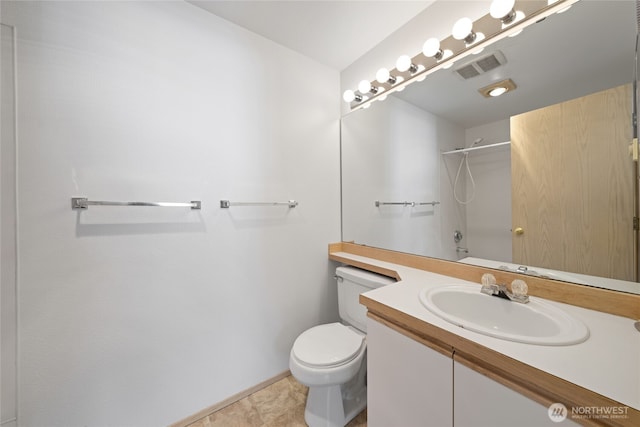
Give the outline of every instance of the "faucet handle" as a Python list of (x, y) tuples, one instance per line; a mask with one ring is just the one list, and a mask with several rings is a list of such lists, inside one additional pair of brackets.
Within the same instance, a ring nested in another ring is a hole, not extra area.
[(523, 296), (527, 295), (528, 289), (527, 283), (520, 279), (515, 279), (511, 284), (511, 291), (514, 295), (519, 296)]
[(526, 283), (523, 280), (517, 279), (511, 283), (511, 294), (510, 299), (517, 302), (524, 303), (529, 303), (529, 296), (527, 295), (528, 287)]
[(484, 286), (496, 285), (496, 280), (494, 275), (490, 273), (486, 273), (482, 275), (481, 280), (481, 284)]

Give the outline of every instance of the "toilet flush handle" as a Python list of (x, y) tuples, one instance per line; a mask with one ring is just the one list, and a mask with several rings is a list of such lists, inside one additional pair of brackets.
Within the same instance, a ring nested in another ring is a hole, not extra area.
[(342, 282), (344, 280), (341, 276), (335, 275), (334, 274), (334, 279), (338, 281), (338, 282)]

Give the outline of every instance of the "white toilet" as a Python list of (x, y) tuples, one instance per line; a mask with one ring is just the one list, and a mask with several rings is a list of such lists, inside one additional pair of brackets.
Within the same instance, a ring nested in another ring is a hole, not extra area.
[(305, 410), (305, 421), (311, 427), (343, 427), (366, 407), (366, 308), (357, 301), (361, 293), (395, 282), (392, 278), (352, 267), (337, 267), (336, 272), (338, 295), (339, 315), (344, 323), (331, 323), (313, 327), (300, 334), (292, 346), (289, 365), (292, 375), (301, 383), (310, 387)]

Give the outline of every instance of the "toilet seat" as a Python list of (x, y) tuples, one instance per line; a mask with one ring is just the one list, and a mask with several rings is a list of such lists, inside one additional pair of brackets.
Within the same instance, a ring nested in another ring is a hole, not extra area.
[(295, 341), (292, 349), (292, 353), (301, 364), (311, 367), (320, 368), (328, 368), (338, 366), (346, 363), (357, 357), (364, 345), (364, 335), (359, 334), (352, 329), (340, 323), (333, 323), (316, 326), (302, 333)]

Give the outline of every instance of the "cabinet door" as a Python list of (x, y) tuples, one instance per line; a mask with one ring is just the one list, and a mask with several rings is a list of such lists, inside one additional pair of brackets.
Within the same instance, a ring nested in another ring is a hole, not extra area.
[[(459, 363), (454, 362), (454, 427), (529, 427), (556, 426), (560, 425), (557, 421), (552, 421), (548, 413), (548, 408)], [(579, 426), (569, 419), (565, 419), (561, 424), (563, 426)]]
[(403, 335), (380, 323), (368, 318), (367, 322), (368, 370), (368, 404), (367, 415), (369, 427), (441, 427), (452, 426), (453, 400), (453, 359), (435, 351)]

